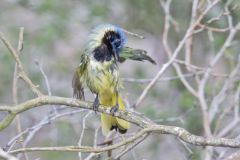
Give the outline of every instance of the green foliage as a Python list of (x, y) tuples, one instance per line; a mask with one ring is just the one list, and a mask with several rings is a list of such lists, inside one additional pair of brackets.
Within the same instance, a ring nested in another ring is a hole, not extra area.
[[(64, 146), (76, 144), (76, 139), (80, 138), (75, 133), (75, 131), (71, 124), (67, 122), (62, 121), (60, 122), (55, 122), (54, 126), (52, 127), (56, 127), (56, 140), (55, 145), (58, 146)], [(62, 159), (77, 159), (77, 153), (59, 152), (44, 152), (38, 156), (43, 157), (40, 159), (51, 159), (55, 160)], [(52, 144), (52, 140), (50, 141), (44, 138), (43, 145), (47, 146), (51, 146)]]
[(56, 123), (57, 130), (58, 130), (57, 134), (58, 136), (57, 140), (58, 140), (57, 144), (60, 145), (70, 145), (75, 143), (78, 138), (76, 134), (73, 133), (75, 133), (74, 129), (71, 125), (71, 124), (68, 123), (63, 121), (64, 122), (60, 122)]
[(214, 34), (214, 40), (215, 38), (214, 44), (214, 48), (217, 50), (219, 50), (222, 46), (224, 43), (226, 39), (226, 36), (221, 34)]
[(201, 160), (201, 152), (197, 149), (192, 149), (192, 153), (193, 152), (189, 157), (189, 160)]
[(191, 3), (186, 2), (188, 1), (181, 2), (183, 1), (173, 0), (172, 3), (170, 10), (171, 13), (175, 20), (177, 20), (179, 29), (180, 32), (176, 35), (180, 34), (181, 38), (182, 36), (185, 32), (186, 28), (189, 26), (189, 22), (191, 15)]
[(187, 110), (193, 108), (194, 104), (195, 100), (196, 101), (195, 97), (193, 97), (193, 95), (189, 93), (189, 92), (185, 90), (186, 91), (182, 91), (179, 99), (179, 107), (185, 110)]
[(185, 128), (190, 132), (194, 134), (198, 134), (199, 135), (202, 131), (202, 118), (201, 111), (198, 109), (194, 109), (189, 115), (185, 117), (185, 123), (184, 128)]
[(159, 92), (157, 88), (156, 89), (154, 88), (150, 91), (149, 95), (150, 93), (150, 97), (154, 98), (158, 98), (159, 96)]
[(86, 21), (86, 22), (91, 24), (94, 21), (100, 21), (98, 20), (105, 22), (110, 22), (112, 17), (111, 18), (111, 14), (109, 14), (110, 10), (109, 12), (109, 7), (108, 7), (110, 2), (109, 0), (99, 1), (98, 2), (93, 0), (83, 0), (84, 4), (86, 4), (88, 6), (88, 10), (89, 12), (88, 17)]
[(29, 4), (29, 0), (19, 0), (18, 3), (22, 6), (28, 6)]
[(134, 71), (134, 76), (136, 79), (140, 79), (145, 78), (145, 74), (146, 74), (143, 68), (139, 66), (140, 67), (137, 67)]
[(171, 86), (174, 88), (179, 89), (177, 90), (182, 91), (186, 90), (185, 87), (181, 81), (182, 80), (176, 79), (178, 80), (170, 81)]
[(78, 155), (76, 151), (76, 153), (66, 152), (43, 152), (41, 155), (40, 153), (38, 157), (43, 157), (40, 159), (44, 159), (59, 160), (69, 160), (78, 159)]
[(54, 15), (52, 16), (57, 16), (59, 18), (63, 18), (61, 19), (67, 18), (69, 10), (68, 11), (68, 7), (72, 7), (71, 2), (67, 1), (63, 1), (59, 2), (58, 0), (42, 0), (40, 4), (36, 9), (39, 14), (44, 14), (48, 13)]
[(148, 116), (146, 117), (151, 117), (151, 119), (155, 119), (156, 117), (156, 111), (154, 107), (150, 105), (146, 105), (148, 106), (141, 107), (140, 111), (143, 113), (144, 113), (144, 115)]
[[(240, 6), (240, 1), (238, 0), (234, 0), (230, 2), (232, 3), (229, 5), (229, 9), (230, 15), (232, 15), (233, 20), (234, 24), (235, 24), (239, 23), (240, 19), (240, 8), (239, 10)], [(224, 1), (224, 3), (226, 3), (229, 1), (225, 0)]]
[[(7, 93), (9, 93), (9, 87), (11, 87), (12, 85), (12, 80), (14, 68), (14, 62), (11, 56), (8, 52), (8, 50), (1, 50), (0, 48), (0, 71), (1, 69), (0, 76), (0, 84), (4, 84), (5, 85), (0, 85), (0, 100), (2, 100), (1, 98)], [(7, 85), (8, 87), (6, 87)]]
[(44, 29), (43, 29), (41, 34), (37, 37), (36, 37), (35, 41), (37, 42), (34, 42), (41, 46), (50, 45), (51, 45), (55, 42), (52, 40), (56, 39), (54, 38), (57, 34), (57, 30), (54, 30), (56, 29), (52, 26)]
[(124, 18), (126, 18), (128, 22), (127, 24), (127, 28), (138, 29), (143, 29), (149, 32), (154, 34), (158, 34), (161, 32), (163, 25), (163, 18), (162, 13), (163, 13), (158, 0), (152, 0), (148, 1), (144, 0), (125, 0), (126, 10), (128, 14), (128, 16)]
[(108, 11), (105, 5), (103, 4), (95, 4), (93, 3), (90, 9), (91, 9), (90, 16), (89, 14), (90, 18), (100, 17), (99, 16), (99, 15), (103, 18), (107, 18), (107, 12), (108, 14), (107, 10)]

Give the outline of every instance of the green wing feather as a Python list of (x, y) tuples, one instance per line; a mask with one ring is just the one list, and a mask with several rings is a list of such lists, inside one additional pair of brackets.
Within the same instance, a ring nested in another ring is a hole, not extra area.
[(149, 56), (148, 56), (146, 51), (145, 50), (137, 49), (133, 49), (129, 47), (124, 47), (121, 52), (119, 56), (120, 56), (119, 62), (120, 60), (121, 64), (123, 62), (127, 59), (129, 59), (139, 61), (143, 61), (145, 60), (151, 62), (152, 64), (156, 64), (156, 62)]
[(87, 55), (83, 54), (82, 54), (80, 59), (80, 63), (78, 67), (76, 68), (73, 78), (72, 82), (73, 92), (74, 97), (84, 100), (85, 99), (84, 94), (84, 90), (83, 85), (85, 81), (86, 75), (86, 71), (89, 60), (89, 57)]

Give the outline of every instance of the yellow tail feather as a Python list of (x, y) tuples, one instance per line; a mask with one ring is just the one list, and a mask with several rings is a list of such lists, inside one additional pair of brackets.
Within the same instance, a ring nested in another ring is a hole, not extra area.
[[(101, 114), (102, 134), (106, 136), (109, 132), (111, 130), (115, 129), (119, 131), (121, 133), (125, 133), (129, 127), (130, 126), (129, 122), (126, 121), (119, 118), (114, 117), (109, 115), (103, 114)], [(115, 106), (116, 104), (116, 94), (112, 94), (112, 96), (113, 97), (109, 98), (109, 94), (107, 99), (106, 94), (101, 95), (100, 93), (99, 98), (100, 104), (107, 106)], [(125, 107), (120, 96), (118, 96), (118, 102), (119, 110), (125, 110)]]

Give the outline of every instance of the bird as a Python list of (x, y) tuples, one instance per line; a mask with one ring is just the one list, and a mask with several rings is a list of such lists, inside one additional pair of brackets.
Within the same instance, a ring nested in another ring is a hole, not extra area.
[[(121, 97), (119, 93), (120, 83), (120, 79), (118, 63), (122, 63), (127, 59), (142, 61), (146, 60), (154, 64), (156, 63), (152, 58), (147, 55), (145, 50), (138, 49), (134, 49), (125, 46), (126, 40), (125, 34), (121, 28), (115, 25), (109, 24), (100, 24), (93, 28), (90, 33), (86, 41), (84, 48), (80, 57), (80, 64), (76, 69), (72, 81), (73, 93), (76, 98), (83, 100), (85, 99), (84, 94), (84, 83), (89, 88), (92, 93), (96, 95), (92, 106), (95, 111), (98, 109), (99, 105), (111, 107), (110, 111), (112, 115), (118, 110), (125, 110), (125, 106)], [(111, 130), (115, 130), (122, 134), (126, 133), (130, 126), (129, 122), (125, 120), (107, 114), (101, 113), (101, 117), (102, 133), (106, 136)]]

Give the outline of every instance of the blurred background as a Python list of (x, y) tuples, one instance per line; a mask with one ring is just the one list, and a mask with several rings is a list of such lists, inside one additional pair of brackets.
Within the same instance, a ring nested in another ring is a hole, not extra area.
[[(138, 34), (143, 35), (146, 39), (141, 39), (128, 35), (126, 45), (135, 48), (144, 49), (158, 64), (154, 65), (147, 62), (128, 61), (120, 65), (120, 69), (123, 87), (121, 93), (129, 107), (135, 102), (151, 78), (155, 76), (157, 72), (168, 59), (163, 49), (162, 38), (165, 15), (159, 0), (124, 0), (120, 1), (108, 0), (70, 0), (66, 1), (50, 0), (1, 0), (0, 7), (0, 29), (17, 49), (19, 28), (24, 26), (24, 47), (20, 57), (27, 73), (34, 83), (38, 85), (41, 91), (47, 94), (46, 82), (36, 62), (40, 64), (48, 78), (52, 95), (67, 97), (72, 97), (72, 89), (71, 84), (73, 73), (79, 62), (81, 50), (90, 31), (95, 25), (103, 23), (111, 23)], [(173, 125), (183, 127), (192, 133), (199, 135), (203, 135), (201, 112), (197, 99), (188, 92), (177, 77), (172, 80), (164, 80), (164, 78), (175, 77), (176, 73), (173, 68), (169, 68), (162, 78), (148, 94), (141, 105), (137, 107), (137, 111), (142, 113), (149, 118), (160, 124)], [(191, 156), (183, 144), (176, 138), (172, 136), (153, 134), (121, 159), (155, 160), (160, 159), (202, 159), (202, 147), (189, 146), (192, 152)], [(82, 128), (82, 120), (86, 113), (85, 111), (61, 117), (41, 127), (26, 146), (44, 146), (77, 145)], [(209, 61), (222, 45), (226, 39), (227, 33), (214, 33), (214, 41), (209, 43), (207, 32), (203, 31), (194, 40), (192, 62), (201, 67), (207, 67)], [(192, 0), (181, 1), (173, 0), (170, 8), (171, 14), (178, 23), (170, 28), (169, 39), (169, 45), (174, 49), (183, 36), (190, 22), (192, 6)], [(13, 104), (12, 95), (12, 81), (15, 62), (4, 45), (0, 42), (0, 104)], [(41, 107), (28, 111), (21, 115), (21, 122), (23, 131), (37, 124), (45, 117), (50, 114), (52, 107)], [(216, 67), (217, 74), (228, 74), (236, 64), (235, 60), (239, 53), (239, 41), (236, 40), (236, 44), (230, 49), (221, 62)], [(34, 152), (28, 154), (31, 159), (78, 159), (78, 153), (62, 152)], [(91, 145), (95, 130), (99, 125), (99, 116), (93, 113), (86, 121), (86, 133), (83, 143), (85, 145)], [(0, 147), (5, 147), (10, 140), (17, 135), (16, 124), (15, 122), (0, 133)], [(35, 97), (23, 82), (19, 80), (19, 103)], [(221, 77), (214, 77), (216, 83), (207, 85), (207, 92), (210, 97), (221, 87), (225, 79)], [(223, 9), (225, 0), (207, 14), (206, 20), (210, 17), (217, 16)], [(212, 26), (222, 28), (227, 26), (227, 17), (222, 17)], [(231, 12), (234, 24), (239, 21), (240, 8)], [(144, 82), (128, 82), (129, 78), (144, 80)], [(93, 101), (93, 97), (86, 88), (88, 101)], [(239, 5), (239, 0), (234, 0), (231, 5)], [(189, 82), (195, 81), (194, 77), (188, 77)], [(183, 50), (178, 58), (183, 60)], [(99, 144), (102, 140), (101, 132), (99, 133)], [(183, 72), (188, 72), (182, 66)], [(240, 37), (238, 32), (236, 39)], [(0, 117), (4, 116), (3, 112)]]

